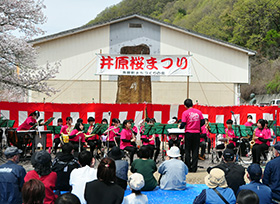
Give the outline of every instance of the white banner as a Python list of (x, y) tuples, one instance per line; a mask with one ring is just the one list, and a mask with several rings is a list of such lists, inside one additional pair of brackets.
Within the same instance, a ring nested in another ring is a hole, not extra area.
[(109, 55), (97, 54), (97, 75), (113, 75), (146, 76), (171, 76), (169, 75), (178, 76), (190, 76), (191, 74), (190, 67), (191, 69), (191, 56), (186, 55), (166, 56), (136, 55)]

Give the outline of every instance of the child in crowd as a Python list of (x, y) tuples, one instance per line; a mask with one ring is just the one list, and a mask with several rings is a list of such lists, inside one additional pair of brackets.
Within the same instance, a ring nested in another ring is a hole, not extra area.
[(146, 204), (148, 203), (148, 199), (146, 195), (144, 195), (141, 193), (141, 189), (145, 184), (144, 178), (141, 174), (137, 173), (133, 173), (129, 178), (128, 182), (130, 187), (132, 191), (132, 193), (124, 198), (123, 203), (124, 204)]

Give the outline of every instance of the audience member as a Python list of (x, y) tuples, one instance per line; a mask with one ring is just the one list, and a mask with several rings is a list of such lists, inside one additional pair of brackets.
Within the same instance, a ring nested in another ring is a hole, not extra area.
[(19, 161), (20, 153), (21, 155), (22, 151), (16, 147), (8, 147), (5, 151), (4, 153), (8, 161), (0, 166), (0, 202), (2, 204), (7, 204), (11, 203), (20, 204), (22, 203), (21, 189), (23, 185), (26, 172), (24, 168), (22, 166), (18, 165)]
[(263, 184), (264, 184), (268, 186), (272, 191), (272, 199), (276, 200), (276, 201), (280, 202), (280, 156), (279, 158), (280, 152), (280, 142), (277, 142), (274, 146), (274, 154), (275, 158), (267, 163), (266, 167), (265, 168), (263, 179), (262, 178)]
[(268, 204), (272, 203), (272, 193), (271, 189), (267, 186), (261, 183), (260, 180), (262, 177), (262, 170), (259, 164), (253, 163), (248, 167), (247, 172), (248, 172), (247, 176), (250, 181), (250, 183), (246, 185), (240, 186), (239, 191), (248, 189), (254, 191), (258, 196), (261, 204)]
[(118, 147), (114, 146), (108, 154), (109, 157), (115, 160), (116, 168), (116, 184), (120, 185), (125, 191), (127, 187), (128, 163), (128, 162), (121, 159), (124, 157), (124, 152)]
[(97, 179), (97, 173), (96, 169), (93, 168), (95, 163), (94, 159), (89, 151), (83, 151), (79, 153), (78, 158), (79, 162), (82, 167), (77, 169), (75, 169), (71, 172), (70, 177), (69, 183), (72, 188), (72, 189), (71, 193), (77, 196), (80, 200), (81, 204), (86, 204), (86, 202), (84, 198), (84, 194), (85, 188), (86, 183), (94, 180)]
[(141, 189), (145, 184), (144, 178), (141, 174), (137, 173), (133, 173), (129, 178), (128, 182), (130, 187), (132, 191), (132, 193), (124, 198), (123, 203), (124, 204), (148, 204), (148, 200), (147, 196), (142, 194), (141, 191)]
[(138, 154), (138, 155), (140, 159), (136, 159), (132, 164), (130, 169), (132, 173), (139, 173), (143, 175), (145, 182), (145, 183), (144, 187), (140, 190), (145, 191), (149, 191), (154, 190), (157, 185), (157, 181), (154, 176), (153, 173), (157, 171), (157, 169), (155, 161), (151, 159), (147, 159), (149, 158), (149, 151), (147, 147), (146, 146), (142, 146), (139, 151)]
[(248, 190), (241, 190), (238, 194), (236, 202), (236, 204), (258, 204), (260, 203), (259, 200), (258, 196), (254, 191), (250, 190), (246, 189)]
[(245, 174), (245, 168), (242, 166), (235, 163), (236, 158), (234, 152), (234, 150), (232, 149), (227, 148), (223, 153), (223, 162), (217, 166), (215, 167), (222, 169), (225, 173), (226, 180), (229, 187), (234, 191), (235, 195), (236, 195), (238, 190), (240, 186), (245, 184), (244, 176)]
[(61, 195), (56, 199), (55, 204), (81, 204), (81, 203), (78, 197), (75, 195), (71, 193), (66, 193)]
[(193, 203), (194, 204), (222, 204), (224, 203), (235, 204), (236, 200), (236, 198), (232, 189), (228, 187), (225, 177), (225, 175), (224, 171), (218, 168), (213, 168), (210, 172), (205, 178), (205, 184), (210, 188), (206, 189), (202, 190), (202, 191), (195, 199)]
[(98, 166), (97, 175), (98, 180), (93, 181), (86, 183), (85, 191), (84, 194), (85, 200), (86, 200), (88, 204), (98, 203), (99, 204), (121, 204), (123, 200), (124, 195), (124, 191), (120, 186), (115, 183), (116, 181), (116, 166), (114, 160), (110, 158), (103, 158)]
[(186, 187), (186, 176), (188, 173), (188, 168), (183, 161), (182, 161), (178, 159), (181, 155), (180, 153), (180, 149), (176, 146), (172, 146), (170, 150), (167, 151), (167, 160), (162, 163), (159, 167), (158, 171), (161, 175), (160, 184), (160, 188), (164, 190), (184, 190)]
[(43, 150), (32, 155), (31, 162), (34, 168), (34, 170), (28, 172), (25, 177), (24, 180), (26, 182), (32, 179), (37, 179), (43, 182), (43, 183), (45, 187), (45, 195), (44, 204), (53, 204), (55, 200), (58, 197), (54, 194), (55, 184), (57, 179), (57, 175), (56, 173), (51, 171), (51, 156), (47, 151)]
[(32, 179), (24, 183), (22, 190), (22, 196), (23, 204), (43, 204), (43, 201), (45, 197), (45, 187), (43, 183), (39, 180), (35, 179)]
[(57, 173), (57, 180), (55, 188), (57, 192), (58, 196), (60, 193), (60, 191), (71, 191), (71, 186), (69, 185), (70, 175), (73, 169), (81, 167), (77, 160), (73, 155), (74, 151), (74, 147), (71, 143), (67, 143), (62, 146), (62, 153), (57, 155), (53, 162), (52, 167), (52, 171), (53, 171)]

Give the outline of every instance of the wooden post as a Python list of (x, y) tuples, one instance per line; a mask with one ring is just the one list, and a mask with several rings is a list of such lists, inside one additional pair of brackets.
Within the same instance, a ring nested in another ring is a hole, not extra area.
[[(189, 76), (187, 76), (187, 98), (189, 98)], [(190, 55), (190, 51), (188, 51), (188, 55)]]
[[(103, 76), (99, 75), (99, 103), (103, 102), (102, 101), (101, 98), (102, 94), (101, 96), (102, 84), (102, 77)], [(100, 54), (102, 54), (102, 49), (100, 49)]]

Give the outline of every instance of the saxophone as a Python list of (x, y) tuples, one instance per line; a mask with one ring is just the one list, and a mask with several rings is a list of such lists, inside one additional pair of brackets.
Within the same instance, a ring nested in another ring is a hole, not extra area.
[(250, 147), (252, 150), (252, 148), (255, 143), (255, 138), (256, 128), (253, 133), (253, 136), (251, 141), (250, 142)]

